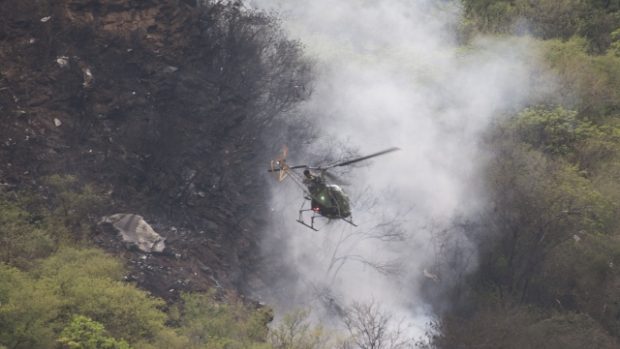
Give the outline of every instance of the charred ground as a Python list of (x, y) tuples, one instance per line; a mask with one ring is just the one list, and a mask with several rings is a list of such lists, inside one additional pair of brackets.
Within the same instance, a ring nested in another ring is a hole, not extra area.
[[(0, 1), (0, 180), (6, 191), (32, 190), (44, 193), (47, 189), (41, 179), (54, 174), (73, 174), (80, 182), (93, 184), (107, 199), (103, 209), (92, 212), (93, 238), (97, 244), (127, 260), (131, 271), (128, 277), (155, 294), (165, 298), (175, 297), (179, 290), (204, 290), (215, 285), (231, 290), (248, 282), (261, 283), (256, 277), (247, 273), (258, 259), (256, 246), (266, 207), (266, 179), (256, 173), (267, 161), (258, 150), (265, 148), (265, 137), (277, 137), (281, 118), (307, 96), (310, 67), (302, 58), (299, 44), (286, 40), (271, 17), (249, 11), (234, 3), (201, 4), (195, 1), (156, 0), (148, 1)], [(115, 236), (95, 227), (97, 216), (119, 212), (141, 213), (167, 241), (167, 252), (150, 255), (126, 249)]]

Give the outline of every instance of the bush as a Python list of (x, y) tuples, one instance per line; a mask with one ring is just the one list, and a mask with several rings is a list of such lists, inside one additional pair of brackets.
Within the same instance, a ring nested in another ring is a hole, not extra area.
[(273, 327), (269, 334), (269, 341), (272, 348), (277, 349), (321, 349), (330, 347), (329, 338), (322, 327), (318, 326), (312, 326), (308, 319), (309, 312), (305, 310), (298, 310), (285, 315), (280, 323)]
[(51, 208), (47, 214), (49, 223), (65, 227), (72, 233), (73, 239), (84, 240), (89, 231), (90, 225), (100, 216), (100, 212), (105, 202), (105, 196), (95, 190), (93, 186), (88, 184), (84, 185), (80, 185), (76, 177), (68, 175), (53, 175), (45, 178), (44, 182), (47, 186), (49, 198), (47, 203)]
[(550, 40), (542, 44), (545, 54), (545, 60), (553, 72), (557, 74), (560, 80), (557, 91), (567, 107), (577, 110), (580, 116), (588, 116), (593, 122), (606, 121), (606, 117), (617, 114), (620, 110), (620, 57), (611, 54), (600, 56), (590, 56), (587, 52), (587, 43), (582, 39), (574, 38), (568, 41)]
[(60, 312), (61, 300), (33, 278), (26, 273), (4, 264), (0, 264), (0, 343), (14, 349), (47, 348), (53, 348), (56, 326), (55, 322)]
[(197, 294), (182, 294), (183, 306), (181, 320), (180, 333), (189, 338), (190, 343), (195, 347), (214, 349), (255, 348), (267, 348), (265, 342), (268, 331), (267, 325), (272, 319), (271, 309), (265, 308), (251, 309), (239, 301), (231, 301), (227, 303), (216, 302), (212, 293)]
[(96, 322), (85, 316), (77, 315), (71, 321), (63, 330), (58, 341), (64, 348), (71, 349), (130, 349), (130, 346), (123, 340), (119, 341), (106, 335), (104, 326)]
[(92, 249), (81, 249), (63, 248), (59, 252), (42, 262), (36, 271), (40, 283), (50, 292), (62, 300), (62, 317), (67, 321), (74, 314), (84, 315), (104, 325), (114, 337), (126, 339), (131, 342), (153, 339), (159, 331), (164, 328), (165, 314), (157, 308), (164, 305), (162, 300), (150, 297), (147, 293), (121, 281), (123, 270), (122, 266), (118, 261), (98, 250)]
[(613, 41), (613, 33), (620, 25), (620, 3), (616, 1), (549, 0), (540, 0), (536, 1), (524, 0), (464, 0), (467, 19), (471, 21), (478, 30), (487, 33), (512, 33), (526, 30), (540, 38), (547, 39), (555, 38), (565, 40), (575, 36), (580, 36), (586, 39), (588, 52), (603, 53), (609, 48)]
[(564, 349), (595, 348), (616, 348), (618, 344), (615, 339), (611, 337), (591, 318), (587, 314), (567, 313), (546, 313), (534, 307), (507, 305), (495, 305), (478, 311), (472, 318), (449, 317), (438, 327), (442, 333), (432, 339), (434, 346), (442, 348), (468, 348), (489, 349), (500, 348), (511, 349), (534, 348)]
[(51, 232), (45, 229), (46, 228), (40, 217), (30, 213), (20, 206), (16, 200), (10, 200), (7, 193), (0, 192), (0, 263), (2, 262), (21, 267), (27, 267), (31, 265), (35, 259), (47, 256), (53, 251), (56, 246), (56, 240)]

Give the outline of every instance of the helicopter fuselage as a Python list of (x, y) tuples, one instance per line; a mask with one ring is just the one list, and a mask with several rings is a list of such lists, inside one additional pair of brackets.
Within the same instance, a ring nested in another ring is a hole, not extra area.
[(329, 219), (335, 219), (346, 218), (351, 216), (350, 202), (348, 197), (344, 191), (338, 185), (325, 183), (322, 179), (318, 178), (316, 180), (310, 181), (307, 184), (309, 194), (310, 192), (311, 210)]
[[(395, 151), (399, 150), (399, 148), (393, 147), (368, 155), (324, 165), (320, 166), (298, 165), (291, 166), (287, 164), (286, 159), (288, 152), (288, 148), (284, 147), (280, 156), (271, 162), (268, 172), (276, 173), (278, 182), (282, 182), (286, 177), (290, 178), (304, 190), (304, 200), (299, 210), (299, 215), (297, 222), (313, 230), (318, 231), (314, 224), (315, 218), (340, 219), (355, 227), (357, 227), (352, 218), (350, 201), (345, 192), (337, 184), (328, 184), (323, 176), (332, 177), (334, 176), (327, 171), (333, 168), (347, 166)], [(304, 213), (309, 211), (313, 212), (309, 224), (304, 217)], [(303, 175), (294, 171), (304, 168)], [(306, 201), (310, 201), (310, 208), (306, 208)]]

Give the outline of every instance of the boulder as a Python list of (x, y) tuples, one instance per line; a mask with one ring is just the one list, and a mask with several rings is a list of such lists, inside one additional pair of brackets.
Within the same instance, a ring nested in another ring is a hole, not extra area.
[(120, 235), (124, 241), (136, 246), (141, 251), (150, 253), (153, 252), (162, 252), (165, 247), (165, 238), (163, 238), (157, 233), (153, 229), (143, 218), (142, 216), (135, 214), (121, 213), (103, 217), (100, 223), (107, 224), (111, 224)]

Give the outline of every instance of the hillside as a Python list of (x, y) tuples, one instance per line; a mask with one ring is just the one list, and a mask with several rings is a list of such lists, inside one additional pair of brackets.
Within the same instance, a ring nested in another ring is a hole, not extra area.
[(620, 128), (620, 53), (619, 49), (620, 4), (616, 1), (587, 2), (571, 1), (489, 1), (467, 0), (465, 6), (464, 37), (487, 36), (516, 38), (523, 35), (541, 53), (543, 68), (556, 78), (553, 92), (540, 103), (528, 106), (488, 129), (483, 144), (489, 155), (483, 173), (490, 204), (476, 219), (459, 223), (478, 247), (478, 269), (461, 280), (447, 292), (453, 306), (444, 313), (435, 345), (442, 348), (617, 348), (619, 344), (618, 279), (620, 186)]
[[(161, 310), (174, 308), (184, 292), (216, 290), (215, 298), (225, 298), (232, 307), (248, 283), (261, 287), (260, 276), (255, 274), (260, 229), (266, 209), (266, 178), (255, 174), (269, 162), (257, 150), (276, 149), (280, 120), (304, 97), (310, 66), (301, 58), (299, 45), (285, 38), (269, 16), (248, 11), (239, 4), (204, 4), (193, 1), (91, 1), (70, 0), (64, 1), (0, 1), (0, 160), (2, 253), (0, 302), (14, 306), (20, 302), (16, 295), (56, 274), (39, 274), (45, 263), (65, 258), (60, 267), (75, 275), (75, 297), (80, 297), (78, 287), (97, 288), (94, 278), (110, 285), (98, 306), (58, 292), (53, 286), (42, 287), (41, 309), (34, 305), (18, 314), (5, 306), (0, 312), (0, 343), (9, 348), (56, 347), (55, 340), (73, 316), (77, 326), (89, 326), (90, 318), (101, 323), (113, 335), (141, 348), (165, 335), (164, 322), (171, 323)], [(139, 214), (166, 240), (163, 253), (146, 253), (123, 241), (117, 232), (99, 223), (102, 217), (119, 213)], [(184, 339), (169, 339), (161, 347), (188, 347)], [(135, 314), (121, 316), (114, 302)], [(26, 319), (32, 316), (39, 319), (35, 324)], [(166, 305), (149, 294), (169, 301)], [(224, 322), (227, 332), (235, 327)], [(208, 306), (203, 300), (195, 309)], [(112, 284), (124, 280), (117, 290)], [(92, 247), (108, 252), (104, 256)]]
[[(253, 9), (244, 1), (163, 0), (23, 0), (0, 0), (0, 349), (58, 348), (361, 349), (446, 348), (620, 348), (620, 5), (619, 1), (467, 0), (456, 2), (355, 2), (339, 4), (290, 2), (281, 16), (302, 13), (295, 24)], [(284, 195), (275, 198), (264, 169), (286, 143), (298, 162), (334, 160), (376, 147), (398, 146), (404, 149), (372, 165), (344, 171), (357, 226), (324, 223), (320, 231), (307, 231), (294, 221), (299, 206), (294, 185), (278, 187)], [(264, 295), (275, 304), (264, 304), (251, 296)], [(309, 41), (303, 44), (290, 38), (296, 34)], [(126, 241), (139, 231), (142, 241)]]
[(179, 1), (151, 1), (138, 4), (122, 1), (101, 3), (91, 1), (31, 2), (8, 2), (2, 2), (0, 94), (3, 118), (0, 174), (6, 190), (45, 191), (41, 179), (54, 174), (73, 175), (80, 184), (92, 184), (105, 198), (105, 205), (92, 216), (125, 212), (142, 214), (166, 239), (168, 247), (164, 255), (138, 260), (140, 254), (124, 251), (113, 236), (101, 234), (94, 237), (98, 244), (130, 260), (134, 267), (131, 277), (161, 297), (169, 297), (169, 289), (207, 289), (216, 280), (227, 288), (240, 287), (241, 271), (252, 264), (252, 253), (266, 198), (264, 178), (254, 176), (258, 168), (263, 168), (266, 161), (258, 156), (257, 149), (265, 147), (266, 130), (276, 133), (271, 122), (304, 96), (303, 87), (307, 78), (307, 66), (300, 59), (297, 45), (284, 39), (266, 16), (244, 13), (240, 7), (229, 5), (198, 6)]

